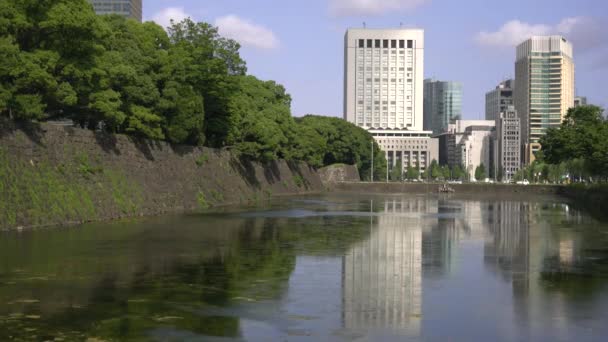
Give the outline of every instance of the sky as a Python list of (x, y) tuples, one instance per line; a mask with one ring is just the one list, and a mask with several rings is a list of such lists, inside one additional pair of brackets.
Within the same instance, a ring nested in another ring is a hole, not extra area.
[(292, 113), (296, 116), (313, 114), (342, 117), (344, 52), (344, 32), (351, 27), (362, 27), (365, 21), (368, 28), (415, 27), (425, 29), (425, 78), (432, 77), (439, 80), (461, 82), (464, 88), (463, 115), (465, 119), (483, 119), (485, 111), (485, 93), (495, 88), (501, 80), (514, 77), (515, 45), (533, 35), (561, 34), (573, 43), (576, 74), (576, 91), (578, 96), (587, 96), (590, 103), (608, 108), (608, 32), (605, 26), (608, 20), (608, 0), (516, 0), (502, 1), (480, 0), (210, 0), (144, 0), (144, 20), (153, 20), (165, 27), (171, 18), (178, 20), (188, 17), (216, 25), (221, 35), (237, 40), (242, 44), (241, 55), (248, 64), (248, 73), (264, 80), (273, 80), (284, 85), (292, 97)]

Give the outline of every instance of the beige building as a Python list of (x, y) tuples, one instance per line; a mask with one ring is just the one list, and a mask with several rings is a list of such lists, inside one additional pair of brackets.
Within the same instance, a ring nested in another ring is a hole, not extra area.
[(409, 166), (418, 166), (423, 172), (431, 161), (438, 158), (438, 143), (431, 138), (431, 132), (423, 131), (424, 53), (424, 31), (420, 29), (376, 29), (360, 28), (347, 30), (344, 43), (345, 52), (344, 83), (344, 119), (370, 131), (386, 155), (390, 169), (402, 158), (404, 170)]
[(487, 174), (488, 174), (493, 159), (492, 148), (492, 132), (495, 126), (495, 121), (491, 120), (457, 120), (452, 124), (448, 125), (448, 131), (438, 136), (441, 143), (440, 150), (440, 164), (446, 164), (451, 167), (460, 166), (468, 173), (470, 179), (474, 179), (475, 169), (483, 163)]
[(534, 36), (517, 46), (516, 52), (514, 101), (515, 107), (521, 119), (522, 141), (524, 148), (524, 162), (529, 165), (534, 159), (534, 153), (540, 149), (539, 141), (547, 129), (561, 124), (568, 109), (574, 105), (575, 82), (574, 77), (573, 49), (571, 43), (561, 36)]
[(494, 142), (493, 146), (494, 150), (494, 174), (490, 176), (496, 179), (500, 179), (505, 182), (511, 181), (515, 175), (520, 170), (521, 164), (521, 129), (520, 120), (513, 106), (509, 106), (504, 112), (500, 113), (500, 117), (496, 119), (496, 129), (494, 133)]
[(400, 130), (370, 130), (372, 134), (382, 150), (386, 153), (387, 161), (390, 168), (402, 162), (402, 174), (406, 173), (408, 167), (418, 168), (421, 172), (425, 171), (433, 160), (438, 161), (439, 155), (439, 146), (438, 139), (433, 138), (429, 138), (430, 132), (415, 132)]

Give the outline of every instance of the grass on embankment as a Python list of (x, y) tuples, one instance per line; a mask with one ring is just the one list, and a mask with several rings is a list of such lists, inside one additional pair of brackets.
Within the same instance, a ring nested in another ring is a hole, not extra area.
[[(59, 165), (54, 165), (45, 160), (27, 162), (20, 158), (9, 157), (6, 151), (0, 147), (0, 229), (12, 228), (20, 226), (44, 226), (60, 224), (66, 222), (80, 222), (98, 220), (101, 211), (118, 211), (124, 214), (136, 212), (141, 201), (141, 193), (136, 185), (127, 178), (123, 173), (105, 169), (98, 163), (93, 163), (86, 154), (76, 153), (73, 160)], [(110, 205), (98, 206), (98, 203), (110, 203)]]

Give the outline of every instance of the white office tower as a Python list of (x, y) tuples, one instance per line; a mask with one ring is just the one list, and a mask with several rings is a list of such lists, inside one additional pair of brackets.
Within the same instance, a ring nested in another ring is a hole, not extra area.
[(557, 127), (561, 124), (569, 108), (574, 107), (575, 88), (573, 54), (572, 45), (564, 38), (560, 36), (534, 36), (517, 46), (516, 52), (514, 102), (515, 108), (521, 119), (522, 142), (525, 146), (525, 164), (530, 164), (534, 159), (534, 153), (541, 149), (539, 141), (548, 128)]
[[(363, 29), (347, 29), (345, 41), (344, 119), (371, 131), (374, 137), (383, 136), (379, 140), (380, 146), (387, 154), (387, 158), (391, 167), (401, 160), (404, 169), (409, 166), (418, 167), (423, 171), (430, 162), (433, 151), (420, 149), (421, 146), (436, 146), (436, 143), (420, 144), (420, 138), (430, 139), (431, 132), (423, 132), (423, 109), (424, 31), (420, 29)], [(418, 146), (416, 150), (408, 150), (406, 146)], [(434, 155), (439, 154), (435, 150)]]

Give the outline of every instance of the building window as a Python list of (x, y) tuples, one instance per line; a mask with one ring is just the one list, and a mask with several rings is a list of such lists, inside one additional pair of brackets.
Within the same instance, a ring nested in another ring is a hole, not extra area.
[(380, 48), (381, 46), (380, 40), (378, 39), (376, 40), (375, 41), (375, 48)]
[(367, 41), (367, 48), (372, 48), (372, 41), (373, 40), (369, 39)]
[(413, 47), (413, 40), (408, 40), (407, 43), (407, 47), (408, 49), (412, 49)]
[(399, 48), (403, 49), (404, 47), (405, 49), (405, 41), (403, 40), (399, 40)]
[(383, 40), (383, 48), (388, 48), (389, 46), (389, 40)]
[(359, 48), (364, 48), (365, 44), (364, 45), (364, 41), (363, 39), (359, 39)]
[(397, 48), (397, 42), (396, 40), (392, 40), (391, 43), (391, 48)]

